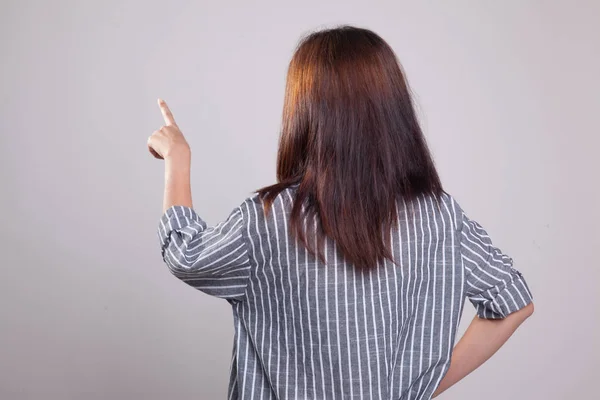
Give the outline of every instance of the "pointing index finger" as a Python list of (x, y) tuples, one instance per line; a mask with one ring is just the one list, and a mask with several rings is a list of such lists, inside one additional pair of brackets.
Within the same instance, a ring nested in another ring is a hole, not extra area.
[(169, 108), (163, 99), (158, 99), (158, 104), (164, 119), (165, 123), (165, 125), (170, 126), (177, 126), (175, 122), (174, 118)]

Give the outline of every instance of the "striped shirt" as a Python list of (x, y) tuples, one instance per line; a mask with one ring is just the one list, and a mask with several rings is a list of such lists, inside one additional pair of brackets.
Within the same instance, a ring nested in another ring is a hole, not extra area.
[(493, 245), (488, 235), (478, 223), (468, 218), (454, 199), (445, 193), (440, 199), (422, 196), (409, 203), (398, 201), (398, 224), (392, 233), (390, 246), (397, 265), (385, 260), (369, 271), (361, 271), (346, 262), (330, 238), (325, 241), (325, 264), (314, 257), (290, 235), (289, 220), (295, 189), (285, 189), (275, 200), (267, 218), (264, 213), (262, 202), (257, 195), (248, 198), (221, 223), (210, 228), (191, 208), (179, 206), (170, 207), (161, 218), (159, 232), (163, 258), (172, 273), (186, 283), (201, 291), (227, 300), (232, 305), (235, 328), (228, 399), (430, 399), (448, 368), (465, 298), (469, 299), (481, 318), (498, 319), (522, 308), (533, 300), (522, 274), (513, 268), (512, 260)]

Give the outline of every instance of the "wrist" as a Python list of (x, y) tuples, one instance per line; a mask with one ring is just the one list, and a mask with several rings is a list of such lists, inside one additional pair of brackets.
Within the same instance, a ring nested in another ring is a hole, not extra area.
[(181, 169), (189, 169), (191, 162), (191, 153), (189, 149), (181, 148), (183, 149), (176, 149), (172, 151), (165, 155), (164, 160), (167, 167)]
[(175, 162), (190, 162), (191, 156), (191, 151), (188, 145), (177, 145), (170, 149), (164, 156), (164, 161)]

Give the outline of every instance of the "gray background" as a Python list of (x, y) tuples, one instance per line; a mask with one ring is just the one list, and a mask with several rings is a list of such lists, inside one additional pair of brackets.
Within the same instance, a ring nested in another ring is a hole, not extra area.
[[(161, 263), (156, 228), (162, 205), (163, 165), (148, 154), (145, 139), (162, 124), (155, 98), (167, 99), (193, 150), (193, 189), (195, 209), (211, 223), (219, 222), (255, 188), (273, 182), (286, 67), (299, 36), (312, 29), (346, 22), (370, 28), (382, 35), (398, 53), (415, 93), (424, 128), (446, 187), (475, 220), (481, 222), (527, 277), (536, 299), (536, 313), (497, 356), (442, 397), (448, 399), (595, 399), (600, 360), (598, 231), (600, 195), (598, 184), (600, 34), (598, 1), (451, 1), (447, 2), (237, 1), (226, 2), (106, 1), (2, 1), (0, 12), (1, 211), (0, 216), (0, 399), (40, 398), (73, 399), (209, 399), (225, 397), (233, 331), (229, 306), (179, 283)], [(461, 331), (473, 316), (473, 307), (467, 305)]]

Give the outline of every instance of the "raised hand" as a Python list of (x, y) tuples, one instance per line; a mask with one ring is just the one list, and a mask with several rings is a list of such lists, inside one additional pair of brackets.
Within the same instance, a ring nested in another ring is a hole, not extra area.
[(159, 99), (158, 104), (166, 124), (153, 133), (149, 138), (147, 143), (149, 151), (155, 158), (162, 159), (178, 154), (189, 154), (189, 146), (185, 138), (177, 125), (171, 112), (167, 105), (163, 100)]

